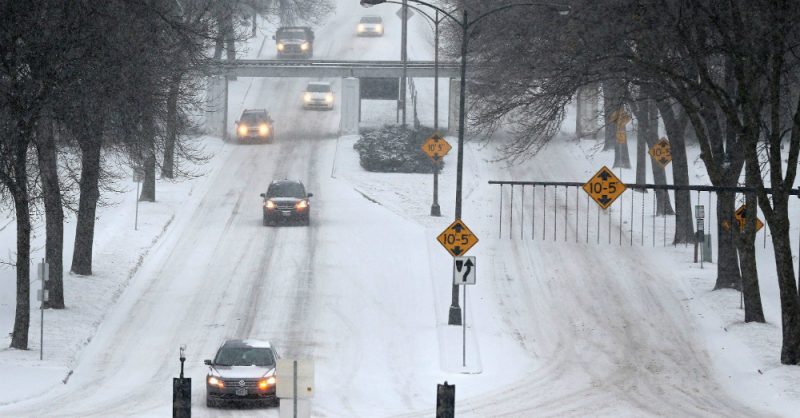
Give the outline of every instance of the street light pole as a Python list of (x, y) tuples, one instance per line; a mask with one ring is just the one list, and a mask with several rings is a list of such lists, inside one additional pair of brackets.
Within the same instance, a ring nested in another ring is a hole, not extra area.
[[(479, 22), (490, 15), (507, 9), (525, 6), (542, 7), (552, 7), (558, 9), (561, 15), (569, 14), (570, 6), (561, 4), (542, 2), (518, 3), (498, 7), (481, 14), (471, 22), (468, 19), (468, 13), (465, 7), (463, 11), (463, 17), (461, 22), (451, 14), (436, 6), (421, 0), (410, 0), (415, 3), (429, 7), (447, 16), (462, 29), (461, 60), (460, 96), (459, 109), (459, 128), (458, 137), (455, 215), (456, 220), (461, 219), (462, 200), (463, 160), (465, 113), (466, 67), (468, 40), (468, 31), (471, 26)], [(458, 286), (453, 284), (451, 304), (448, 321), (448, 325), (461, 325), (461, 310), (459, 303)], [(359, 0), (363, 6), (368, 7), (387, 2), (387, 0)], [(404, 7), (408, 0), (403, 0)]]
[[(434, 58), (434, 132), (438, 134), (439, 110), (439, 86), (438, 67), (439, 45), (439, 11), (436, 10), (434, 25), (435, 29), (434, 42), (434, 47), (435, 51)], [(438, 176), (441, 165), (441, 161), (434, 161), (433, 196), (433, 202), (431, 208), (431, 216), (441, 216), (441, 210), (438, 201)]]
[(407, 66), (407, 32), (408, 10), (407, 0), (403, 0), (402, 10), (401, 15), (402, 15), (401, 34), (401, 52), (402, 70), (401, 91), (400, 91), (402, 110), (401, 108), (402, 120), (402, 126), (404, 130), (407, 125), (406, 110)]
[[(461, 219), (462, 209), (463, 156), (464, 148), (465, 102), (466, 74), (467, 44), (468, 46), (468, 11), (464, 9), (461, 23), (462, 31), (461, 54), (461, 70), (459, 108), (459, 118), (457, 160), (457, 167), (455, 213), (455, 220)], [(451, 304), (449, 310), (448, 325), (461, 325), (462, 321), (461, 309), (459, 305), (459, 297), (458, 286), (453, 283), (451, 291)]]

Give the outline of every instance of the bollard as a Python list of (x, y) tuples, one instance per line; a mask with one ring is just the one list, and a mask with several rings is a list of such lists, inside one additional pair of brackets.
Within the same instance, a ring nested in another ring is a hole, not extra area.
[(437, 384), (437, 395), (436, 418), (454, 418), (455, 414), (455, 408), (454, 404), (455, 400), (455, 385), (448, 385), (447, 380), (442, 384)]
[(173, 378), (173, 411), (172, 416), (175, 418), (191, 418), (191, 378), (184, 378), (185, 346), (180, 346), (180, 361), (181, 363), (180, 378)]

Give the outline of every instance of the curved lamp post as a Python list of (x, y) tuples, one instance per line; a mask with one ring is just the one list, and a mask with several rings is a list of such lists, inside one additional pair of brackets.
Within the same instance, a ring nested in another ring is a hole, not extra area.
[[(438, 124), (439, 120), (439, 89), (438, 85), (439, 81), (438, 73), (439, 41), (439, 24), (446, 18), (445, 14), (440, 16), (439, 10), (435, 10), (435, 17), (433, 17), (421, 9), (395, 0), (387, 0), (385, 3), (397, 4), (414, 10), (429, 20), (434, 26), (434, 51), (435, 49), (434, 63), (434, 132), (438, 134), (439, 130)], [(441, 210), (438, 201), (438, 175), (441, 168), (441, 162), (434, 162), (433, 195), (433, 202), (431, 206), (431, 216), (441, 216)]]
[[(432, 8), (451, 20), (462, 29), (461, 48), (461, 74), (460, 83), (459, 116), (457, 162), (457, 177), (455, 209), (455, 220), (461, 219), (463, 170), (463, 153), (465, 113), (466, 67), (469, 30), (485, 18), (498, 12), (518, 7), (550, 7), (562, 15), (568, 15), (571, 9), (569, 5), (544, 2), (532, 2), (508, 4), (485, 12), (470, 20), (467, 10), (463, 9), (463, 16), (461, 21), (451, 13), (434, 5), (421, 0), (405, 0), (414, 3)], [(461, 309), (459, 305), (458, 286), (453, 284), (451, 303), (448, 319), (448, 325), (461, 325)], [(389, 0), (360, 0), (361, 6), (368, 7), (389, 2)]]

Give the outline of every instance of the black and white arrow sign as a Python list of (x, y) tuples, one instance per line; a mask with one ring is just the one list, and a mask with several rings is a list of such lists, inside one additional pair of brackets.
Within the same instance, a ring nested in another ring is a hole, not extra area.
[(476, 284), (476, 256), (461, 256), (459, 257), (454, 257), (453, 282), (454, 285), (472, 285)]

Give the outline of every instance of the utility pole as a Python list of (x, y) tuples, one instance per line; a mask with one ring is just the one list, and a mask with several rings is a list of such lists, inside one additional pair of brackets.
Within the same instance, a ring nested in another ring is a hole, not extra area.
[(408, 10), (407, 0), (403, 0), (402, 11), (401, 16), (402, 14), (401, 46), (402, 76), (400, 88), (400, 99), (402, 119), (402, 127), (405, 129), (407, 125), (406, 118), (406, 95), (407, 73), (407, 32)]

